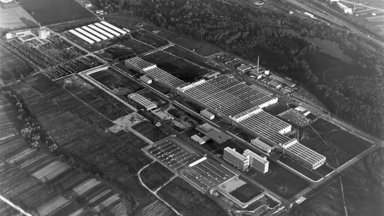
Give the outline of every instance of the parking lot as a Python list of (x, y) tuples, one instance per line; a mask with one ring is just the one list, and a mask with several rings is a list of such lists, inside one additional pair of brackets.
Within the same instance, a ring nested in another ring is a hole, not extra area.
[(153, 146), (148, 148), (144, 148), (146, 152), (159, 161), (164, 165), (169, 168), (174, 172), (178, 172), (189, 164), (199, 159), (199, 155), (191, 149), (183, 148), (183, 144), (178, 140), (173, 138), (169, 138), (171, 139), (162, 140)]
[(236, 175), (220, 164), (213, 160), (209, 158), (191, 167), (188, 167), (181, 171), (181, 175), (187, 179), (187, 181), (191, 183), (202, 191), (205, 192), (211, 188), (216, 186), (222, 183), (235, 176)]
[(217, 162), (211, 159), (199, 154), (185, 145), (181, 140), (174, 138), (167, 138), (169, 139), (162, 140), (152, 146), (144, 147), (143, 150), (148, 154), (168, 168), (177, 174), (178, 174), (197, 189), (204, 193), (208, 191), (209, 189), (222, 183), (235, 176), (235, 174)]

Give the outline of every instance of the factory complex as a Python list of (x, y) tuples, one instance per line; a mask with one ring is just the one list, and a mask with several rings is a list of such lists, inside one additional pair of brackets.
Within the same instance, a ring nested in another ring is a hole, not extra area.
[(250, 86), (232, 77), (224, 75), (219, 75), (210, 79), (201, 79), (195, 82), (188, 84), (163, 70), (157, 67), (155, 64), (149, 63), (139, 57), (135, 57), (125, 61), (126, 66), (139, 71), (168, 88), (190, 101), (210, 110), (214, 113), (233, 125), (238, 127), (250, 134), (260, 137), (261, 140), (272, 146), (278, 146), (286, 154), (306, 167), (312, 169), (316, 169), (325, 163), (326, 157), (299, 143), (296, 138), (290, 138), (287, 134), (292, 130), (292, 126), (284, 121), (264, 111), (263, 109), (278, 102), (278, 98), (273, 96), (272, 93), (268, 94), (263, 90), (259, 90), (257, 86), (253, 85)]

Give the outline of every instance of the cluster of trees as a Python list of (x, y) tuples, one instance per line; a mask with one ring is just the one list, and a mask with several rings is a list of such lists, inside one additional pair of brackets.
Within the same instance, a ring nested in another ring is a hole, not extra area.
[[(264, 8), (260, 9), (247, 7), (236, 1), (204, 0), (115, 0), (111, 1), (101, 0), (93, 0), (95, 5), (106, 8), (111, 12), (120, 12), (139, 17), (160, 27), (212, 43), (228, 51), (253, 61), (260, 55), (265, 56), (262, 60), (262, 64), (278, 71), (298, 81), (304, 85), (313, 93), (334, 113), (360, 126), (369, 132), (384, 136), (380, 132), (384, 130), (383, 88), (384, 55), (375, 47), (367, 43), (349, 31), (331, 27), (324, 23), (269, 10)], [(361, 73), (369, 74), (370, 78), (352, 77), (347, 75), (332, 82), (325, 82), (320, 79), (317, 74), (313, 73), (305, 57), (310, 54), (318, 51), (315, 45), (302, 39), (302, 37), (324, 39), (336, 42), (342, 50), (364, 69)]]

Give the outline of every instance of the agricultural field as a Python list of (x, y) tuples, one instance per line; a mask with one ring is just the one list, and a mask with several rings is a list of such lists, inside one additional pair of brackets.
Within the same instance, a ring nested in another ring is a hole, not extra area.
[(162, 51), (160, 51), (141, 57), (145, 60), (151, 62), (155, 64), (160, 68), (169, 73), (182, 80), (186, 82), (191, 82), (201, 77), (209, 72), (207, 69), (197, 66), (178, 57), (174, 56)]
[(32, 73), (33, 73), (34, 69), (26, 62), (16, 55), (4, 47), (2, 45), (0, 48), (0, 83), (6, 84), (17, 80), (24, 76), (26, 76)]
[(93, 14), (87, 10), (81, 5), (73, 0), (64, 0), (66, 1), (58, 0), (21, 0), (20, 4), (36, 21), (42, 25), (47, 25), (52, 24), (74, 20), (85, 18), (92, 18)]
[(140, 41), (150, 45), (157, 48), (160, 47), (164, 46), (168, 44), (168, 41), (165, 40), (159, 37), (145, 31), (136, 31), (132, 33), (131, 32), (132, 37)]
[(311, 184), (300, 177), (292, 173), (292, 172), (272, 161), (270, 161), (269, 172), (265, 174), (261, 174), (261, 173), (255, 170), (251, 170), (247, 175), (267, 188), (286, 199), (290, 199), (299, 192), (303, 190)]
[(100, 128), (88, 122), (84, 121), (80, 115), (73, 110), (64, 109), (63, 102), (68, 100), (71, 95), (53, 83), (47, 78), (42, 82), (37, 81), (42, 78), (38, 76), (27, 80), (25, 84), (13, 84), (10, 88), (22, 96), (28, 107), (59, 146), (64, 153), (72, 156), (76, 161), (97, 173), (110, 181), (114, 185), (129, 196), (132, 196), (132, 202), (138, 202), (141, 200), (150, 198), (151, 196), (140, 184), (135, 174), (142, 167), (152, 161), (139, 150), (146, 143), (131, 133), (124, 135), (112, 135), (105, 132), (104, 128)]
[(137, 91), (142, 89), (143, 87), (140, 85), (135, 81), (125, 76), (111, 68), (107, 68), (109, 69), (89, 74), (90, 78), (91, 77), (108, 88), (116, 93), (116, 95), (123, 96)]
[(98, 88), (86, 81), (77, 76), (72, 76), (65, 79), (63, 85), (66, 90), (70, 92), (74, 95), (79, 99), (107, 118), (111, 121), (113, 121), (119, 118), (127, 115), (134, 111), (116, 99), (112, 97), (104, 91)]
[(155, 142), (166, 137), (167, 136), (169, 136), (161, 130), (162, 129), (157, 128), (150, 123), (145, 121), (146, 122), (142, 122), (133, 126), (132, 129), (136, 130), (138, 132), (152, 141)]
[(330, 165), (336, 168), (361, 153), (365, 150), (372, 146), (370, 143), (345, 131), (337, 126), (323, 119), (319, 119), (312, 123), (304, 129), (304, 134), (301, 140), (302, 143), (312, 149), (327, 157), (327, 160)]
[(159, 196), (161, 197), (171, 205), (182, 214), (187, 216), (204, 215), (226, 215), (226, 212), (216, 203), (212, 200), (195, 189), (188, 183), (181, 178), (177, 177), (164, 187), (158, 192)]
[(145, 185), (147, 185), (151, 190), (155, 190), (161, 186), (165, 183), (173, 176), (174, 176), (173, 172), (172, 172), (159, 163), (155, 162), (146, 168), (141, 172), (142, 179)]
[(4, 8), (0, 8), (0, 32), (2, 32), (6, 30), (10, 30), (26, 28), (31, 28), (36, 27), (38, 26), (36, 20), (21, 7), (17, 6), (19, 7)]

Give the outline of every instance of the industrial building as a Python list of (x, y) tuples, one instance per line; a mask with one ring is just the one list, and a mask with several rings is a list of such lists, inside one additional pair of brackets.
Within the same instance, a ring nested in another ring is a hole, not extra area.
[(283, 145), (284, 151), (285, 155), (286, 154), (304, 166), (310, 169), (316, 169), (322, 165), (326, 162), (326, 157), (307, 147), (303, 145), (296, 141), (288, 145), (284, 146)]
[(258, 91), (242, 82), (224, 75), (222, 75), (210, 80), (205, 80), (203, 79), (185, 86), (177, 88), (180, 95), (184, 96), (197, 103), (212, 110), (231, 118), (241, 113), (246, 113), (250, 110), (256, 107), (266, 107), (277, 102), (277, 98)]
[(238, 152), (237, 152), (235, 148), (226, 147), (224, 150), (223, 156), (224, 160), (225, 160), (234, 166), (238, 168), (243, 171), (246, 171), (249, 167), (249, 157), (243, 155)]
[(90, 39), (82, 34), (81, 34), (78, 32), (72, 29), (68, 31), (70, 32), (70, 33), (85, 41), (90, 44), (93, 44), (94, 42), (94, 41)]
[(155, 64), (151, 63), (148, 62), (138, 57), (132, 57), (134, 58), (126, 59), (125, 61), (125, 65), (130, 68), (134, 70), (136, 70), (140, 72), (144, 73), (149, 70), (157, 67)]
[(131, 99), (136, 102), (143, 106), (148, 111), (157, 108), (157, 105), (143, 96), (139, 94), (135, 93), (132, 93), (128, 95), (128, 98)]
[(247, 157), (249, 157), (249, 162), (250, 166), (254, 168), (264, 174), (268, 172), (269, 170), (269, 162), (266, 157), (263, 157), (253, 152), (248, 149), (244, 151), (243, 155)]
[(163, 85), (171, 90), (174, 90), (179, 86), (185, 85), (186, 83), (178, 78), (157, 67), (156, 65), (148, 62), (138, 57), (133, 57), (133, 58), (125, 60), (125, 65), (130, 68), (138, 71), (145, 74), (146, 75), (151, 78), (155, 81)]
[(114, 35), (115, 36), (120, 36), (120, 33), (117, 32), (112, 29), (109, 28), (104, 25), (103, 25), (100, 23), (95, 23), (96, 26)]
[(200, 114), (204, 117), (210, 120), (213, 120), (215, 117), (215, 115), (207, 110), (208, 109), (203, 109), (205, 110), (200, 111)]
[(209, 139), (207, 136), (201, 137), (196, 134), (194, 135), (192, 135), (191, 138), (193, 140), (201, 145), (205, 144)]
[(109, 33), (98, 27), (93, 24), (91, 24), (87, 26), (94, 30), (110, 38), (111, 39), (115, 37), (115, 36)]
[[(266, 145), (259, 144), (259, 148), (264, 149), (268, 152), (271, 150), (265, 145), (277, 146), (284, 148), (284, 152), (304, 165), (313, 169), (315, 169), (320, 166), (325, 162), (326, 158), (322, 155), (300, 144), (295, 138), (291, 138), (285, 135), (292, 130), (292, 126), (284, 121), (262, 110), (264, 108), (276, 103), (278, 99), (255, 86), (250, 86), (233, 78), (224, 75), (220, 75), (215, 78), (208, 80), (203, 79), (187, 85), (182, 86), (177, 88), (178, 94), (197, 104), (210, 110), (215, 114), (219, 115), (225, 120), (233, 125), (238, 127), (251, 134), (261, 138)], [(198, 130), (211, 138), (200, 126)]]
[(227, 148), (224, 148), (223, 158), (234, 166), (238, 168), (243, 171), (247, 171), (250, 166), (254, 168), (264, 174), (268, 172), (269, 168), (269, 162), (266, 157), (262, 157), (259, 155), (253, 152), (248, 149), (243, 152), (243, 154), (238, 153), (235, 148), (225, 147)]
[(69, 32), (82, 39), (90, 44), (92, 44), (95, 42), (100, 42), (109, 39), (113, 38), (114, 36), (118, 36), (126, 34), (126, 31), (123, 30), (111, 24), (104, 21), (101, 21), (103, 22), (91, 24), (87, 26), (83, 26), (78, 28), (69, 30)]
[(231, 139), (231, 136), (228, 135), (224, 133), (218, 129), (207, 123), (204, 124), (197, 127), (196, 126), (196, 130), (202, 133), (209, 138), (215, 141), (216, 143), (221, 144)]
[(144, 75), (142, 76), (140, 76), (140, 80), (147, 84), (151, 84), (152, 82), (152, 78), (151, 80), (148, 76)]
[(272, 147), (264, 142), (258, 138), (251, 140), (251, 144), (264, 152), (269, 154), (270, 152), (271, 154), (272, 148)]

